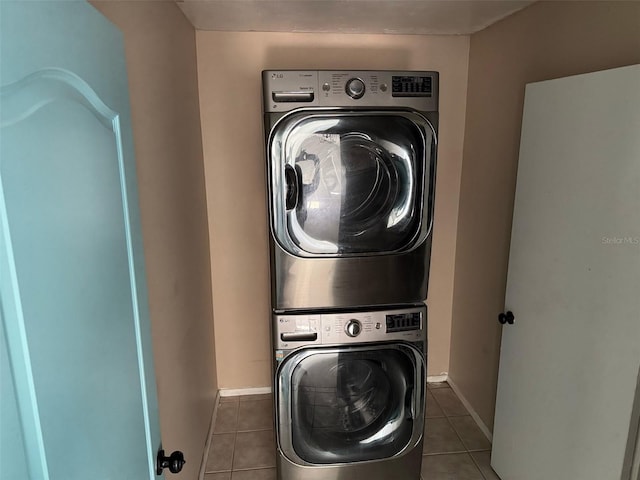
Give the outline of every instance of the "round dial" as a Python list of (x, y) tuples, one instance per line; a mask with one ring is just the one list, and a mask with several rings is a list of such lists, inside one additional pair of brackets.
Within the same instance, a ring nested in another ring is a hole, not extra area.
[(355, 99), (359, 99), (364, 95), (365, 91), (365, 84), (361, 79), (357, 78), (353, 78), (348, 80), (345, 88), (346, 92), (351, 98)]
[(361, 332), (362, 330), (362, 326), (361, 322), (355, 319), (350, 319), (345, 326), (345, 330), (346, 334), (350, 337), (354, 337), (358, 336)]

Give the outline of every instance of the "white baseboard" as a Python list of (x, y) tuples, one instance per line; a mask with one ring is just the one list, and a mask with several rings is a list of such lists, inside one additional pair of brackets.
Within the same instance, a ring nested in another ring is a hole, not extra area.
[(212, 440), (213, 432), (219, 403), (220, 391), (218, 391), (216, 395), (208, 432), (207, 438), (205, 443), (199, 475), (199, 480), (204, 480), (206, 470), (206, 466), (208, 461), (208, 456)]
[(427, 376), (427, 383), (441, 383), (447, 381), (448, 377), (449, 376), (445, 373), (441, 374), (442, 375)]
[(255, 388), (235, 389), (220, 389), (218, 394), (222, 397), (225, 397), (247, 395), (267, 394), (272, 392), (272, 387), (256, 387)]
[(478, 426), (490, 442), (492, 442), (492, 434), (490, 430), (486, 425), (481, 419), (477, 413), (455, 384), (450, 378), (447, 378), (447, 382), (451, 387), (470, 414)]

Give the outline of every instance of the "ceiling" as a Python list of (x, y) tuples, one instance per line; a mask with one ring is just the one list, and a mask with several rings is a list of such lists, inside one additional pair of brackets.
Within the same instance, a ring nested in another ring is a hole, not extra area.
[(191, 23), (199, 30), (230, 31), (307, 32), (417, 34), (471, 34), (531, 4), (534, 0), (175, 0)]

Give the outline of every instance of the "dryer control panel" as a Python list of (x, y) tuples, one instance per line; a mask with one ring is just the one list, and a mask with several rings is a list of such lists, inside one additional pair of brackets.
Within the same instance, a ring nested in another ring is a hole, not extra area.
[(404, 309), (375, 311), (334, 313), (286, 314), (274, 314), (274, 345), (276, 349), (285, 350), (307, 345), (326, 345), (379, 342), (398, 341), (417, 342), (426, 340), (426, 307), (421, 306)]
[(438, 110), (438, 72), (428, 71), (415, 72), (409, 71), (336, 71), (318, 70), (310, 71), (288, 70), (271, 70), (262, 72), (263, 84), (263, 104), (264, 112), (287, 112), (298, 108), (313, 107), (345, 107), (356, 108), (403, 107), (425, 112)]

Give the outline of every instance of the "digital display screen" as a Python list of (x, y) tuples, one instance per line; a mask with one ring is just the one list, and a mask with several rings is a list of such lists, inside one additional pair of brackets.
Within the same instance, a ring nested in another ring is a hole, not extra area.
[(414, 313), (408, 313), (388, 315), (386, 317), (386, 329), (387, 333), (414, 330), (419, 330), (421, 325), (421, 317), (420, 313), (416, 312)]
[(432, 94), (432, 78), (428, 76), (392, 76), (392, 96), (397, 97), (430, 97)]

